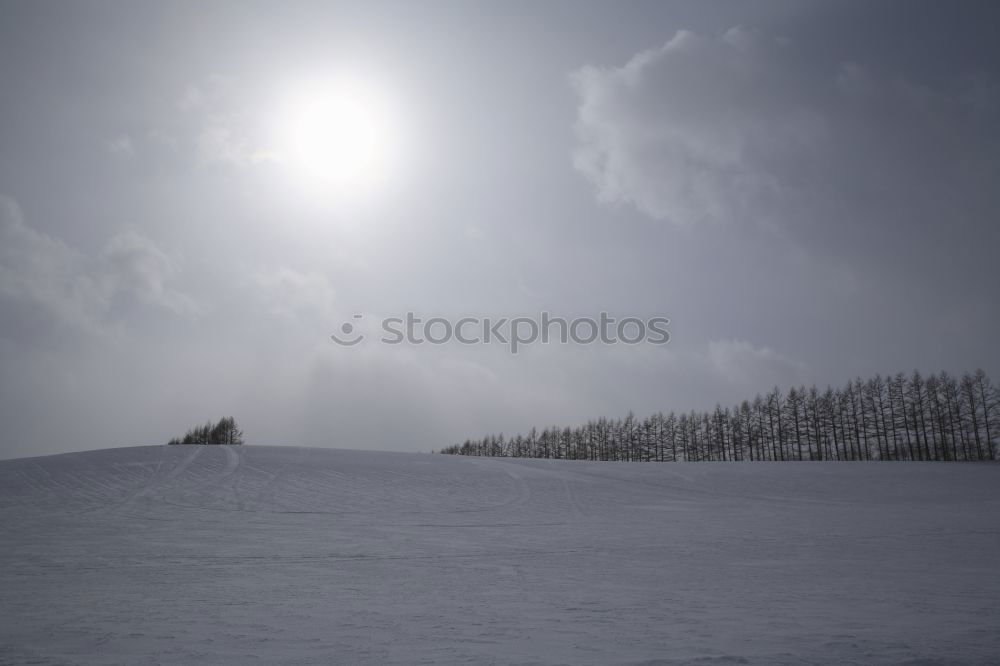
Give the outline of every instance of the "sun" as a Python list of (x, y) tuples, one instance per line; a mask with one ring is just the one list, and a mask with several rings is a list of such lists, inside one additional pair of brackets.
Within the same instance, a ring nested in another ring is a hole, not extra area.
[(315, 80), (296, 85), (284, 98), (277, 128), (277, 157), (300, 182), (331, 193), (356, 193), (374, 189), (389, 179), (398, 159), (399, 143), (399, 126), (389, 97), (370, 81), (348, 76)]

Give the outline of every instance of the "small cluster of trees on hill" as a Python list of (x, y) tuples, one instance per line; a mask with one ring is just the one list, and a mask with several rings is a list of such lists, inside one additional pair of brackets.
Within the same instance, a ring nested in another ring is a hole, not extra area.
[(197, 426), (187, 431), (183, 438), (173, 438), (167, 444), (172, 445), (202, 444), (221, 445), (243, 445), (243, 432), (238, 426), (235, 419), (231, 416), (221, 418), (216, 424), (209, 422), (202, 426)]
[(440, 453), (466, 455), (627, 461), (828, 460), (995, 460), (1000, 446), (1000, 394), (982, 370), (957, 378), (945, 372), (926, 377), (915, 371), (911, 376), (875, 377), (865, 381), (858, 378), (837, 389), (793, 388), (784, 394), (778, 388), (732, 408), (717, 406), (713, 412), (658, 413), (640, 421), (631, 412), (624, 419), (610, 420), (603, 418), (575, 428), (552, 427), (505, 439), (502, 433), (444, 448)]

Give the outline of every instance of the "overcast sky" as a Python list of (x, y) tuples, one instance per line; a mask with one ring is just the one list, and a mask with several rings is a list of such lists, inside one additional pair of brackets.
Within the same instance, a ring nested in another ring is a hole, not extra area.
[[(475, 435), (658, 410), (712, 409), (779, 386), (840, 384), (857, 374), (983, 370), (997, 376), (1000, 311), (997, 306), (1000, 191), (1000, 14), (988, 3), (792, 2), (271, 3), (0, 2), (0, 458), (163, 442), (194, 424), (232, 413), (245, 428), (248, 443), (428, 451)], [(425, 316), (612, 316), (670, 317), (669, 345), (532, 346), (515, 356), (502, 346), (337, 346), (328, 337), (358, 313), (366, 323), (411, 310)], [(326, 91), (368, 104), (362, 125), (308, 116)]]

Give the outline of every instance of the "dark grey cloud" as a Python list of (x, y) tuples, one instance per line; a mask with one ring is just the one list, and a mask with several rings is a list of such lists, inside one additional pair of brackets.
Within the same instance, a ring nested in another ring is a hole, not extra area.
[(929, 215), (986, 215), (998, 205), (997, 193), (982, 177), (996, 170), (999, 144), (992, 128), (1000, 110), (1000, 88), (990, 76), (959, 73), (948, 88), (933, 88), (906, 79), (907, 75), (848, 60), (818, 66), (793, 39), (766, 35), (749, 28), (735, 27), (713, 37), (680, 31), (661, 47), (639, 52), (621, 67), (584, 67), (572, 76), (579, 99), (575, 166), (594, 183), (601, 200), (626, 202), (651, 216), (683, 225), (716, 222), (786, 228), (801, 224), (842, 233), (848, 228), (919, 226)]
[[(575, 71), (571, 79), (578, 100), (574, 164), (607, 208), (626, 207), (676, 228), (680, 235), (713, 240), (719, 255), (701, 257), (700, 282), (710, 272), (729, 282), (751, 281), (741, 304), (712, 290), (702, 294), (709, 302), (761, 313), (778, 303), (765, 345), (830, 368), (811, 373), (829, 377), (837, 357), (859, 366), (888, 361), (902, 365), (955, 364), (958, 357), (967, 365), (995, 363), (988, 338), (1000, 328), (989, 284), (1000, 233), (995, 223), (1000, 191), (992, 184), (1000, 170), (1000, 135), (991, 129), (1000, 121), (1000, 86), (990, 62), (968, 58), (969, 50), (991, 51), (977, 31), (953, 32), (968, 18), (935, 11), (938, 22), (933, 30), (922, 24), (891, 38), (910, 57), (888, 57), (873, 42), (846, 39), (849, 23), (842, 14), (829, 23), (834, 35), (821, 36), (816, 21), (786, 25), (790, 32), (770, 33), (748, 26), (701, 34), (680, 30), (659, 46), (638, 51), (620, 64), (589, 65)], [(856, 6), (842, 13), (856, 21), (876, 18)], [(732, 263), (729, 245), (742, 246), (749, 260)], [(784, 275), (785, 284), (764, 286), (772, 277)], [(919, 17), (927, 8), (914, 5)]]

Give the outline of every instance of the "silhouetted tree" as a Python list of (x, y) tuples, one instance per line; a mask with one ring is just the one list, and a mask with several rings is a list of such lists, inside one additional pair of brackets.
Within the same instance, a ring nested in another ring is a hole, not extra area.
[(211, 444), (216, 445), (243, 445), (243, 432), (238, 426), (234, 417), (224, 417), (214, 424), (208, 422), (202, 426), (197, 426), (188, 430), (182, 438), (172, 438), (167, 445), (190, 445), (194, 444), (201, 445)]
[[(1000, 432), (1000, 393), (981, 369), (958, 378), (944, 372), (925, 377), (918, 372), (851, 380), (838, 390), (828, 387), (822, 393), (815, 387), (792, 387), (784, 396), (779, 388), (732, 409), (718, 405), (711, 412), (657, 413), (641, 421), (631, 411), (622, 419), (610, 420), (603, 417), (576, 428), (547, 426), (540, 433), (533, 427), (527, 436), (491, 435), (441, 449), (441, 453), (468, 455), (530, 457), (582, 460), (664, 461), (735, 460), (995, 460)], [(181, 439), (174, 439), (169, 443), (242, 443), (242, 433), (231, 416), (217, 423), (193, 428)]]

